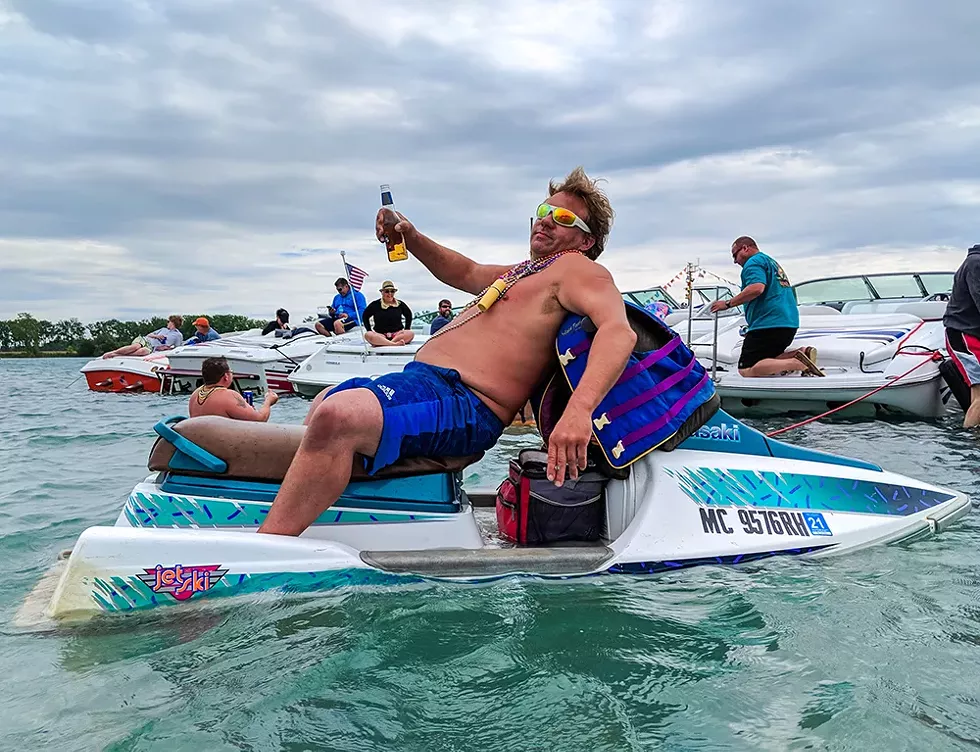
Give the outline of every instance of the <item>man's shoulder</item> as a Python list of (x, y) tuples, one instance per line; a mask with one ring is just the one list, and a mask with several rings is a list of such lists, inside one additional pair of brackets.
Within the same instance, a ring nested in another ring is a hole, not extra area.
[(555, 261), (551, 267), (563, 276), (571, 273), (578, 274), (586, 274), (613, 278), (608, 269), (597, 261), (589, 258), (582, 253), (568, 253)]

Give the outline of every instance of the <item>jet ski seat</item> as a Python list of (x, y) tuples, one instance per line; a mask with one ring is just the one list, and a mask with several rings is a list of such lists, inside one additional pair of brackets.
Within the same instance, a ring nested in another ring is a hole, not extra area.
[[(165, 471), (185, 475), (233, 480), (281, 482), (299, 446), (305, 431), (305, 426), (240, 421), (214, 416), (204, 416), (186, 419), (180, 415), (158, 422), (154, 428), (159, 437), (151, 449), (147, 466), (150, 471)], [(354, 458), (351, 481), (363, 482), (444, 473), (458, 472), (483, 458), (481, 453), (463, 457), (421, 458), (405, 459), (382, 469), (373, 476), (366, 473), (359, 455)]]

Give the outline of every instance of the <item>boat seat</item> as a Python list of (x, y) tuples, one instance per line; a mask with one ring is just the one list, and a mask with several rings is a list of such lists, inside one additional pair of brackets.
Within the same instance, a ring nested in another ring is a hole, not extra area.
[[(217, 416), (201, 416), (182, 420), (166, 426), (190, 442), (226, 463), (225, 472), (217, 472), (198, 466), (162, 435), (154, 444), (149, 455), (148, 468), (152, 471), (172, 471), (187, 475), (281, 482), (304, 436), (306, 426), (239, 421)], [(414, 458), (400, 460), (370, 476), (364, 469), (361, 455), (354, 455), (351, 481), (367, 481), (456, 472), (480, 460), (484, 453), (462, 457)]]

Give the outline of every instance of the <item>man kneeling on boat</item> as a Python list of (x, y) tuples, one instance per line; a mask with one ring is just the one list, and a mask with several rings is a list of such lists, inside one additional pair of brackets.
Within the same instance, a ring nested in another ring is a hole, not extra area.
[(794, 338), (799, 327), (799, 314), (796, 298), (786, 274), (775, 260), (760, 251), (752, 237), (742, 236), (734, 241), (731, 250), (733, 261), (742, 267), (741, 278), (742, 291), (730, 299), (714, 301), (710, 309), (712, 313), (744, 304), (747, 327), (738, 364), (738, 373), (744, 377), (763, 377), (802, 371), (805, 375), (822, 376), (826, 375), (816, 365), (816, 348), (810, 347), (787, 350)]
[(490, 449), (529, 397), (551, 363), (559, 327), (569, 312), (589, 317), (597, 329), (585, 371), (549, 441), (548, 477), (559, 486), (585, 468), (594, 410), (622, 373), (637, 339), (626, 317), (624, 302), (608, 270), (594, 262), (602, 252), (614, 214), (607, 197), (579, 167), (560, 184), (549, 183), (549, 198), (538, 206), (530, 240), (530, 259), (514, 266), (480, 264), (428, 238), (403, 217), (380, 211), (375, 224), (379, 240), (391, 233), (401, 234), (408, 249), (443, 283), (478, 297), (456, 318), (430, 338), (403, 371), (373, 379), (355, 378), (338, 385), (314, 408), (301, 443), (259, 533), (299, 535), (340, 496), (348, 484), (356, 456), (370, 474), (405, 457), (470, 456)]
[(246, 401), (242, 395), (235, 390), (229, 388), (233, 381), (233, 375), (225, 356), (206, 358), (202, 364), (202, 376), (205, 383), (191, 395), (188, 408), (190, 418), (206, 415), (225, 417), (238, 420), (268, 422), (271, 412), (271, 407), (278, 401), (278, 397), (273, 391), (269, 390), (261, 407), (256, 409)]

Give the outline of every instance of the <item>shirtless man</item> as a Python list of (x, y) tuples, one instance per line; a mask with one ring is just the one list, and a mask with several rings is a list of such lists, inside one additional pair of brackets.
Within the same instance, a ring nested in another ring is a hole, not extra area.
[(232, 373), (226, 359), (222, 356), (208, 358), (203, 361), (202, 370), (204, 384), (191, 395), (188, 409), (190, 418), (209, 415), (249, 421), (267, 422), (270, 416), (271, 408), (278, 401), (278, 397), (272, 390), (268, 391), (262, 406), (257, 409), (250, 405), (236, 390), (230, 389), (233, 379)]
[[(403, 371), (375, 379), (357, 378), (338, 385), (316, 406), (301, 443), (260, 532), (298, 536), (342, 494), (349, 481), (356, 454), (369, 473), (409, 456), (465, 456), (490, 449), (526, 401), (552, 361), (557, 330), (569, 312), (590, 317), (597, 328), (586, 370), (549, 440), (549, 478), (558, 486), (585, 468), (594, 410), (622, 372), (637, 339), (626, 318), (624, 302), (609, 272), (593, 260), (602, 253), (613, 215), (607, 198), (579, 167), (561, 185), (549, 184), (550, 198), (539, 206), (530, 239), (530, 259), (544, 268), (520, 280), (484, 313), (472, 305), (427, 342)], [(405, 236), (407, 247), (441, 282), (476, 296), (514, 267), (480, 264), (426, 237), (401, 215), (393, 228), (385, 227), (383, 210), (375, 222), (379, 239), (392, 230)]]

